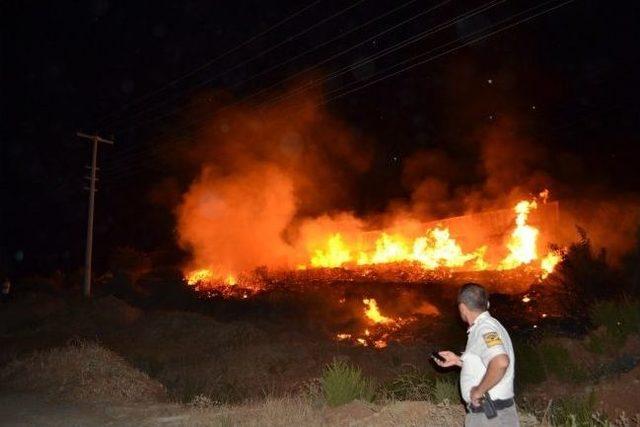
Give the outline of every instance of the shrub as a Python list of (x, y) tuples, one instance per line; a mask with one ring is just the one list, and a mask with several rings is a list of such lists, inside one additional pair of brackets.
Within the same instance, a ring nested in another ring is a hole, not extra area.
[(320, 407), (324, 404), (324, 395), (322, 385), (322, 380), (319, 378), (313, 378), (303, 383), (300, 388), (300, 394), (311, 406), (315, 408)]
[(587, 371), (573, 362), (567, 349), (558, 344), (546, 342), (543, 342), (539, 347), (541, 356), (545, 369), (547, 375), (553, 375), (562, 380), (570, 380), (576, 383), (585, 381), (588, 377)]
[(543, 360), (537, 349), (531, 345), (526, 344), (515, 345), (516, 373), (516, 379), (519, 385), (536, 384), (543, 382), (547, 376)]
[(550, 283), (554, 283), (563, 294), (560, 300), (568, 314), (581, 318), (586, 316), (584, 308), (596, 301), (613, 296), (622, 292), (623, 288), (623, 283), (615, 272), (606, 262), (606, 251), (602, 248), (599, 252), (594, 250), (585, 230), (578, 227), (579, 241), (571, 245), (562, 261), (556, 268), (553, 275), (549, 277)]
[(435, 382), (433, 387), (432, 396), (432, 401), (435, 403), (443, 403), (447, 404), (456, 402), (460, 401), (460, 396), (458, 386), (456, 381), (449, 378), (442, 379), (438, 378)]
[(360, 399), (368, 401), (372, 401), (375, 393), (375, 388), (372, 380), (364, 377), (360, 369), (345, 362), (335, 359), (332, 363), (325, 367), (321, 381), (323, 393), (326, 403), (330, 406), (337, 406), (348, 403), (356, 399)]
[(551, 424), (555, 426), (586, 426), (599, 425), (595, 423), (602, 420), (594, 418), (595, 412), (594, 406), (595, 404), (595, 395), (592, 393), (587, 396), (581, 397), (573, 397), (559, 400), (553, 403), (550, 409), (550, 414)]
[(606, 328), (607, 332), (613, 336), (619, 336), (625, 338), (630, 334), (638, 332), (640, 328), (640, 302), (626, 299), (621, 301), (608, 301), (595, 303), (590, 310), (590, 316), (592, 323), (596, 326), (602, 326)]
[(433, 394), (434, 382), (432, 375), (414, 368), (407, 372), (401, 373), (383, 387), (383, 393), (385, 398), (395, 400), (430, 400)]
[(602, 354), (615, 352), (619, 345), (614, 338), (609, 336), (604, 328), (599, 328), (595, 330), (590, 332), (585, 341), (584, 346), (590, 352), (602, 355)]
[(585, 346), (588, 350), (598, 354), (607, 353), (614, 353), (625, 344), (627, 338), (630, 334), (639, 332), (640, 326), (640, 302), (625, 299), (621, 301), (613, 300), (595, 303), (591, 308), (589, 312), (591, 324), (597, 328), (589, 334)]

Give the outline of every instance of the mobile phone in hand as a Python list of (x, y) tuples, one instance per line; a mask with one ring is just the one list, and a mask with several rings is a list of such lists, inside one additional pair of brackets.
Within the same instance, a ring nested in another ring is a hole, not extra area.
[(431, 358), (435, 361), (446, 362), (446, 359), (437, 352), (432, 352), (430, 355)]

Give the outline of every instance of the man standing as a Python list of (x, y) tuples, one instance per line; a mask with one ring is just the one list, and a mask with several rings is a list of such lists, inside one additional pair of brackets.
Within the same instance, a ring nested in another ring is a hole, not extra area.
[[(459, 291), (457, 301), (461, 319), (469, 326), (467, 331), (468, 337), (465, 351), (460, 357), (450, 351), (438, 352), (444, 361), (435, 360), (440, 367), (461, 366), (460, 381), (461, 395), (467, 404), (467, 413), (464, 426), (519, 426), (519, 420), (515, 406), (513, 389), (515, 357), (513, 347), (508, 332), (488, 311), (489, 303), (486, 290), (478, 284), (469, 283), (462, 286)], [(497, 415), (489, 419), (483, 408), (482, 401), (486, 392), (494, 403)]]

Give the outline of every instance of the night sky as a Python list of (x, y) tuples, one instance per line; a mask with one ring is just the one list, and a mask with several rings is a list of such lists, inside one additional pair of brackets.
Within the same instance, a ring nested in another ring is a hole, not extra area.
[[(325, 92), (339, 94), (326, 107), (371, 144), (374, 157), (370, 169), (362, 177), (352, 208), (359, 212), (381, 210), (390, 199), (407, 196), (400, 184), (403, 160), (422, 149), (440, 147), (473, 158), (464, 142), (479, 128), (505, 117), (516, 118), (539, 144), (566, 154), (573, 164), (560, 171), (557, 163), (546, 165), (575, 194), (597, 188), (630, 193), (640, 193), (640, 113), (638, 100), (640, 79), (639, 10), (638, 2), (577, 0), (520, 25), (391, 77), (384, 73), (406, 60), (417, 62), (443, 50), (442, 45), (454, 46), (520, 19), (509, 17), (535, 7), (531, 14), (562, 4), (558, 1), (494, 1), (375, 1), (239, 2), (181, 1), (132, 2), (101, 0), (59, 2), (7, 1), (2, 3), (2, 121), (0, 243), (3, 269), (48, 272), (58, 268), (71, 270), (82, 265), (87, 203), (84, 178), (90, 158), (90, 144), (74, 135), (79, 130), (115, 139), (116, 146), (100, 146), (96, 222), (96, 257), (98, 268), (113, 247), (131, 245), (147, 251), (173, 248), (173, 219), (171, 211), (152, 204), (146, 196), (165, 177), (176, 175), (183, 186), (193, 177), (193, 171), (178, 170), (166, 161), (161, 151), (194, 135), (207, 116), (203, 103), (211, 92), (222, 88), (230, 99), (258, 103), (278, 94), (281, 82), (321, 62), (314, 70), (325, 77), (356, 63), (350, 70), (324, 82)], [(394, 45), (483, 6), (486, 10), (395, 51)], [(14, 256), (20, 251), (25, 257), (19, 263)]]

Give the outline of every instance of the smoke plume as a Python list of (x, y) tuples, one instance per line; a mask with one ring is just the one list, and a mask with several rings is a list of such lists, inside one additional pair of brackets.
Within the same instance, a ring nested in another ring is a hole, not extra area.
[(201, 172), (190, 186), (177, 209), (179, 243), (192, 254), (192, 267), (215, 268), (224, 274), (249, 270), (258, 266), (292, 267), (301, 255), (295, 247), (300, 225), (304, 218), (319, 216), (327, 212), (348, 208), (353, 189), (354, 176), (363, 172), (368, 167), (369, 157), (362, 140), (357, 141), (345, 125), (328, 114), (320, 106), (320, 95), (316, 93), (295, 98), (293, 102), (275, 104), (262, 108), (246, 106), (224, 109), (216, 113), (200, 136), (195, 152), (201, 161)]

